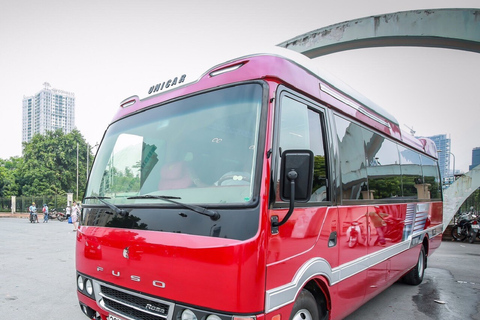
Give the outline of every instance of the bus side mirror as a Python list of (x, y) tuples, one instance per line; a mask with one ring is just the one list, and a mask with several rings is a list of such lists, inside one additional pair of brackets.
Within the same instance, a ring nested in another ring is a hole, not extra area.
[(278, 217), (272, 217), (272, 232), (275, 233), (279, 230), (277, 228), (285, 223), (289, 218), (293, 212), (295, 201), (306, 202), (310, 199), (312, 191), (313, 175), (314, 159), (313, 152), (309, 150), (286, 150), (281, 157), (280, 188), (280, 198), (284, 201), (289, 201), (289, 210), (282, 221), (278, 222)]
[[(289, 201), (291, 200), (301, 202), (308, 202), (311, 196), (312, 192), (313, 175), (314, 159), (313, 152), (309, 150), (286, 150), (281, 157), (280, 189), (280, 198), (284, 201)], [(292, 181), (295, 185), (293, 196), (291, 185)]]

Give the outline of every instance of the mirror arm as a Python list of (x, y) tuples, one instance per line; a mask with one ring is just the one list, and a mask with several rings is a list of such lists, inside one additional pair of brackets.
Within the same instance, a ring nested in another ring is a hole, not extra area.
[(291, 191), (290, 193), (289, 210), (281, 222), (272, 221), (272, 227), (276, 227), (276, 228), (286, 223), (292, 214), (294, 209), (295, 195), (295, 181), (298, 176), (298, 173), (293, 169), (289, 172), (288, 172), (287, 176), (290, 181), (290, 187)]

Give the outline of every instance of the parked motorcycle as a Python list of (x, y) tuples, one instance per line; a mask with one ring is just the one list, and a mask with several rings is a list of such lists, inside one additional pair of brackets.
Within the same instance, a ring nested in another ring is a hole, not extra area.
[(71, 215), (61, 211), (57, 211), (57, 220), (62, 221), (63, 221), (67, 220), (70, 216)]
[(469, 213), (462, 213), (458, 218), (457, 222), (452, 228), (451, 234), (453, 239), (457, 241), (463, 241), (470, 235), (471, 225), (471, 219)]
[(57, 209), (51, 209), (53, 210), (49, 210), (49, 219), (57, 219), (58, 215), (58, 213)]
[(38, 222), (37, 219), (37, 213), (35, 212), (30, 212), (30, 216), (29, 219), (31, 223), (35, 223)]
[(473, 244), (476, 238), (480, 239), (480, 216), (472, 215), (471, 226), (469, 236), (469, 242)]

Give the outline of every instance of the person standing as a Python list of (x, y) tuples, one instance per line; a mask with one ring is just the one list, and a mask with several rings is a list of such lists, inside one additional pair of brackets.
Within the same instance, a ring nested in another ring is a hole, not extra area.
[(48, 223), (49, 216), (49, 212), (48, 205), (46, 204), (44, 204), (42, 210), (44, 215), (44, 219), (43, 223)]
[(67, 205), (65, 212), (66, 212), (65, 215), (66, 218), (69, 219), (67, 218), (71, 217), (71, 207)]
[(74, 226), (74, 230), (72, 231), (76, 232), (78, 227), (78, 222), (79, 208), (76, 202), (74, 200), (73, 205), (71, 211), (71, 219)]

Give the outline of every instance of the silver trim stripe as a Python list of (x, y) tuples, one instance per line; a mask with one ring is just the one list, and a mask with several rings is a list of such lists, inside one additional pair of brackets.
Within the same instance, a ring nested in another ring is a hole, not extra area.
[(265, 308), (267, 313), (275, 310), (288, 304), (293, 302), (300, 288), (302, 288), (306, 282), (312, 277), (321, 275), (326, 277), (330, 283), (334, 282), (338, 282), (339, 276), (339, 271), (333, 271), (327, 261), (321, 258), (314, 258), (314, 259), (307, 261), (298, 271), (290, 283), (274, 289), (268, 290), (266, 293), (266, 304)]

